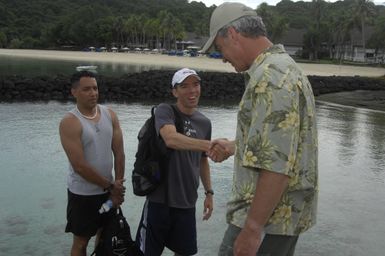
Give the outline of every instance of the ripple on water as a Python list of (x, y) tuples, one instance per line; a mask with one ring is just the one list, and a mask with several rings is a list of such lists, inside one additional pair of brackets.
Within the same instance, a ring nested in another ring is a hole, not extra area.
[(55, 199), (53, 198), (43, 198), (41, 203), (40, 204), (41, 208), (46, 209), (53, 209), (55, 206)]
[(21, 216), (16, 216), (8, 216), (3, 219), (2, 223), (6, 224), (5, 225), (5, 233), (10, 234), (17, 236), (19, 236), (26, 235), (28, 231), (29, 221), (25, 218)]
[(33, 255), (38, 255), (37, 253), (39, 253), (39, 255), (48, 255), (50, 254), (42, 254), (41, 252), (37, 252), (36, 247), (31, 245), (32, 244), (28, 244), (23, 247), (23, 251), (24, 255), (35, 256)]
[(47, 225), (43, 230), (44, 234), (52, 236), (53, 235), (62, 235), (64, 228), (65, 230), (64, 224), (55, 224), (51, 225)]

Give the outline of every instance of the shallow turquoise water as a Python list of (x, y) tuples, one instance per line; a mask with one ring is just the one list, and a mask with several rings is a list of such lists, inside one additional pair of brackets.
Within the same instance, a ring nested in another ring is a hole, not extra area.
[[(385, 226), (383, 219), (385, 212), (385, 143), (385, 113), (322, 103), (318, 103), (318, 115), (320, 154), (320, 191), (318, 223), (312, 230), (302, 235), (298, 243), (296, 255), (382, 255), (385, 248), (383, 241)], [(50, 103), (30, 103), (0, 104), (0, 168), (2, 175), (0, 183), (0, 255), (68, 255), (71, 242), (71, 235), (64, 233), (66, 200), (66, 189), (67, 159), (61, 147), (58, 132), (58, 123), (64, 114), (72, 108), (72, 104)], [(212, 218), (204, 223), (201, 219), (202, 207), (202, 197), (197, 204), (197, 212), (199, 255), (215, 255), (226, 226), (225, 221), (225, 204), (231, 188), (231, 180), (232, 158), (221, 164), (211, 163), (213, 186), (215, 190), (215, 209)], [(126, 157), (126, 174), (128, 191), (132, 191), (129, 180), (136, 145), (136, 135), (140, 126), (149, 115), (150, 105), (134, 104), (110, 104), (119, 116), (124, 134)], [(234, 137), (236, 113), (236, 107), (207, 106), (200, 108), (213, 122), (213, 137)], [(134, 234), (140, 217), (143, 199), (128, 193), (123, 209)], [(171, 255), (170, 251), (165, 251), (164, 255)]]

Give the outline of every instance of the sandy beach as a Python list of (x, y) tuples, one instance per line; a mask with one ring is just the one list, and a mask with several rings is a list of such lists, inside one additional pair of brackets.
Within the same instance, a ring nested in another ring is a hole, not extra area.
[[(10, 56), (28, 58), (57, 59), (85, 61), (125, 63), (131, 64), (150, 65), (160, 66), (173, 68), (188, 67), (203, 71), (235, 72), (233, 68), (229, 63), (223, 64), (222, 60), (209, 58), (205, 56), (193, 57), (167, 56), (167, 55), (144, 53), (123, 53), (101, 52), (62, 51), (46, 50), (30, 50), (0, 49), (0, 56)], [(385, 75), (385, 68), (364, 67), (340, 65), (298, 63), (300, 65), (307, 75), (329, 76), (333, 75), (340, 76), (359, 76), (376, 77)]]

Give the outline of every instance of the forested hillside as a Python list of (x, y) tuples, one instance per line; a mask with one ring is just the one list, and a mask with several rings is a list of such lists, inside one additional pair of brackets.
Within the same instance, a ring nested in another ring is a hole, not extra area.
[(208, 34), (208, 27), (209, 19), (212, 9), (208, 8), (202, 3), (194, 2), (190, 3), (186, 0), (54, 0), (0, 0), (0, 47), (19, 48), (42, 48), (66, 45), (75, 45), (80, 47), (92, 45), (98, 46), (114, 44), (121, 45), (126, 43), (137, 44), (142, 44), (147, 42), (149, 38), (156, 40), (164, 39), (166, 44), (177, 38), (183, 39), (186, 32), (195, 32), (198, 36)]
[[(214, 7), (206, 7), (203, 3), (194, 1), (190, 3), (186, 0), (36, 0), (0, 0), (0, 47), (11, 48), (59, 48), (65, 46), (69, 46), (80, 49), (92, 45), (96, 47), (105, 46), (129, 47), (140, 46), (152, 48), (162, 48), (171, 49), (176, 47), (175, 42), (179, 40), (185, 40), (188, 32), (192, 32), (199, 37), (208, 35), (209, 19)], [(314, 0), (310, 2), (283, 0), (274, 7), (264, 3), (259, 6), (253, 6), (266, 23), (270, 39), (274, 42), (278, 42), (291, 28), (302, 29), (306, 31), (302, 39), (305, 50), (317, 58), (318, 53), (326, 44), (329, 49), (336, 45), (345, 45), (352, 40), (352, 31), (359, 31), (362, 36), (362, 42), (363, 48), (368, 47), (379, 49), (385, 49), (385, 6), (375, 6), (371, 0), (347, 0), (331, 3), (321, 0)], [(367, 36), (367, 27), (371, 28), (371, 37)]]

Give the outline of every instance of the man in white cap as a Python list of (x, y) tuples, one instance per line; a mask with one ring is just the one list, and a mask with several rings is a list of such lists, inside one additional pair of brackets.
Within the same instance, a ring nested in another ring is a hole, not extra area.
[[(228, 203), (227, 218), (229, 224), (220, 248), (219, 255), (280, 255), (293, 255), (299, 235), (315, 224), (318, 189), (318, 148), (314, 98), (311, 86), (307, 78), (295, 62), (285, 51), (282, 45), (273, 45), (266, 36), (266, 30), (261, 18), (251, 8), (239, 3), (224, 3), (216, 8), (212, 14), (210, 24), (210, 37), (202, 51), (207, 51), (213, 46), (222, 53), (224, 62), (230, 62), (238, 72), (245, 72), (245, 91), (240, 103), (237, 124), (237, 131), (235, 141), (217, 140), (213, 142), (209, 156), (216, 161), (222, 161), (234, 153), (234, 174), (232, 196)], [(226, 156), (219, 157), (216, 152), (218, 148), (226, 149)]]
[(172, 107), (168, 104), (162, 103), (155, 110), (155, 123), (156, 129), (168, 147), (174, 149), (171, 153), (167, 175), (167, 181), (163, 183), (153, 192), (147, 196), (137, 234), (136, 240), (145, 256), (160, 256), (166, 246), (177, 255), (192, 255), (197, 253), (197, 238), (195, 212), (195, 206), (198, 195), (199, 177), (204, 185), (205, 193), (203, 219), (206, 220), (210, 218), (213, 208), (213, 191), (211, 185), (209, 163), (205, 152), (209, 151), (211, 136), (211, 121), (197, 110), (199, 100), (201, 92), (200, 78), (194, 70), (184, 68), (177, 71), (172, 78), (172, 93), (176, 100), (176, 109), (183, 122), (183, 134), (176, 131), (176, 118)]

